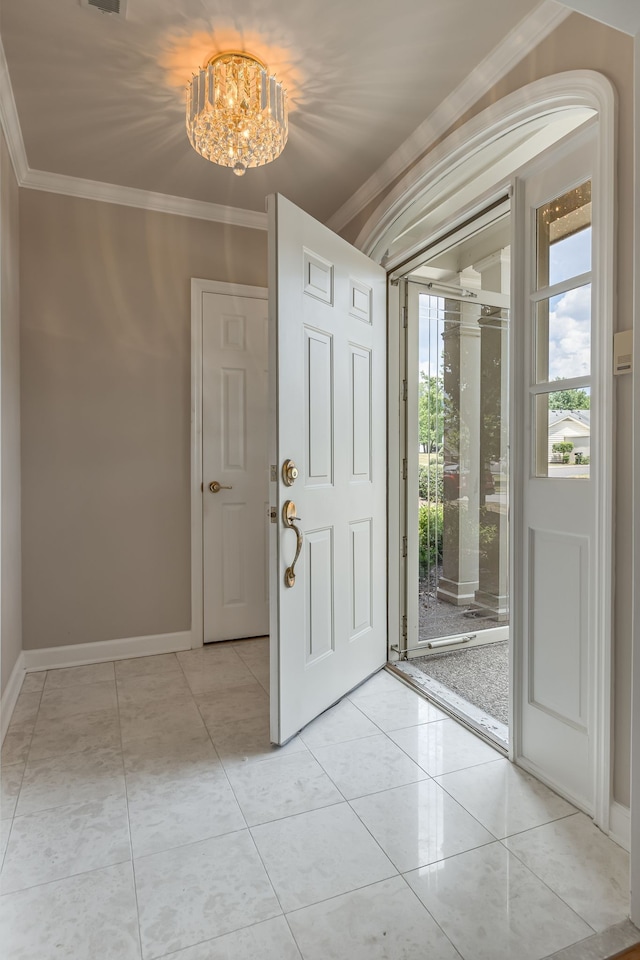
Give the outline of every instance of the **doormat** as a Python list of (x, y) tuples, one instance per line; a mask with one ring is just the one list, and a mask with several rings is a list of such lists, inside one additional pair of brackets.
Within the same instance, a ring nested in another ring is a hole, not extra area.
[(507, 640), (494, 643), (411, 659), (411, 665), (446, 687), (503, 724), (508, 724), (509, 670)]

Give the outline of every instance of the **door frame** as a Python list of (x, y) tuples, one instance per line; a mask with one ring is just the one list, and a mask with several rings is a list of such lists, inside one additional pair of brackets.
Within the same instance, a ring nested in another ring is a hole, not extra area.
[(204, 646), (204, 617), (203, 524), (202, 456), (203, 433), (202, 428), (202, 361), (203, 345), (202, 341), (203, 295), (207, 293), (220, 296), (232, 296), (243, 298), (268, 300), (268, 288), (210, 280), (192, 278), (191, 283), (191, 419), (190, 434), (191, 466), (190, 481), (191, 491), (190, 504), (191, 528), (191, 648)]
[[(624, 844), (629, 839), (619, 834), (623, 808), (612, 799), (612, 531), (611, 527), (613, 498), (612, 469), (612, 424), (614, 411), (611, 366), (615, 280), (614, 272), (616, 125), (616, 93), (608, 78), (593, 70), (577, 70), (554, 75), (529, 83), (490, 106), (448, 136), (410, 170), (375, 208), (357, 237), (356, 246), (385, 264), (389, 273), (389, 426), (390, 438), (401, 438), (402, 416), (396, 403), (402, 385), (393, 361), (398, 349), (392, 321), (403, 325), (397, 291), (391, 284), (426, 245), (426, 235), (419, 249), (407, 241), (403, 247), (402, 232), (410, 218), (419, 219), (426, 193), (441, 183), (451, 169), (482, 150), (482, 146), (531, 119), (572, 107), (586, 107), (597, 113), (598, 133), (594, 176), (600, 184), (600, 237), (595, 250), (601, 264), (601, 279), (594, 297), (594, 307), (602, 321), (595, 350), (602, 350), (599, 368), (603, 398), (601, 425), (603, 460), (598, 478), (599, 494), (598, 536), (602, 551), (599, 558), (604, 592), (595, 624), (600, 640), (592, 690), (596, 720), (596, 741), (594, 748), (596, 779), (594, 794), (597, 823)], [(395, 443), (389, 446), (389, 544), (396, 557), (389, 557), (390, 608), (389, 613), (390, 643), (402, 632), (402, 582), (392, 592), (391, 588), (398, 579), (398, 556), (402, 555), (403, 520), (402, 465)], [(434, 243), (494, 201), (506, 190), (514, 191), (519, 163), (509, 176), (498, 175), (481, 196), (433, 226), (428, 238)], [(512, 468), (512, 532), (518, 528), (517, 477)], [(512, 745), (518, 742), (518, 725), (514, 721), (515, 708), (511, 703)], [(519, 275), (523, 268), (514, 262), (512, 277), (513, 291)], [(513, 225), (518, 217), (518, 197), (513, 197)], [(516, 657), (512, 657), (512, 674), (517, 668)], [(512, 445), (511, 464), (518, 458)], [(516, 675), (512, 675), (511, 684), (515, 690)], [(511, 760), (517, 755), (512, 746)]]
[[(632, 675), (631, 708), (631, 890), (630, 918), (634, 924), (640, 923), (640, 733), (640, 640), (640, 602), (632, 596)], [(635, 166), (633, 199), (635, 212), (634, 223), (634, 254), (635, 280), (633, 295), (633, 315), (632, 319), (635, 378), (632, 385), (633, 395), (633, 487), (640, 481), (640, 384), (638, 372), (640, 368), (640, 169), (638, 162), (640, 155), (640, 96), (636, 96), (634, 108), (634, 143), (636, 162)], [(633, 570), (637, 578), (640, 569), (640, 510), (635, 509), (633, 520)], [(640, 31), (634, 39), (634, 74), (636, 91), (640, 90)]]

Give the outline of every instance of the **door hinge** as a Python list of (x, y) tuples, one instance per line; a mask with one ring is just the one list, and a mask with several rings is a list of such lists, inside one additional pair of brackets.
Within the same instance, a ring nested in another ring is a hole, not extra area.
[(408, 545), (407, 536), (403, 536), (402, 539), (402, 558), (406, 558), (408, 554)]
[(408, 392), (407, 381), (403, 379), (402, 384), (401, 400), (405, 401), (407, 400)]
[(401, 307), (402, 327), (406, 329), (408, 324), (407, 313), (407, 309), (406, 305)]
[(402, 636), (406, 641), (408, 634), (407, 619), (407, 615), (403, 615), (402, 618)]
[(405, 480), (407, 479), (408, 471), (407, 463), (407, 459), (403, 459), (402, 462), (402, 479)]

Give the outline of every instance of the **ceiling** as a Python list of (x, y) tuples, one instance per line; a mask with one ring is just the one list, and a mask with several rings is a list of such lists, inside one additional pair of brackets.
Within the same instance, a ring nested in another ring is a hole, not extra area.
[[(30, 169), (39, 170), (262, 212), (266, 194), (277, 191), (326, 222), (518, 23), (538, 5), (538, 0), (371, 0), (270, 0), (128, 0), (126, 19), (105, 15), (71, 0), (1, 0), (0, 30)], [(239, 178), (196, 155), (186, 139), (183, 90), (193, 71), (214, 51), (242, 48), (259, 56), (288, 88), (290, 103), (290, 140), (279, 160)]]
[(640, 31), (640, 3), (636, 0), (562, 0), (564, 5), (574, 10), (633, 36)]

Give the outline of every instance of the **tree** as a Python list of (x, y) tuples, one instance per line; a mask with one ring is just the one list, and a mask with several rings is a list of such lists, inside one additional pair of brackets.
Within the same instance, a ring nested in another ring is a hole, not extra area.
[(566, 389), (549, 394), (549, 403), (548, 405), (550, 410), (573, 410), (590, 409), (590, 396), (585, 390), (579, 389)]
[(424, 371), (421, 371), (418, 393), (419, 421), (419, 441), (425, 453), (442, 446), (444, 425), (443, 420), (443, 400), (442, 389), (436, 377), (427, 375)]

